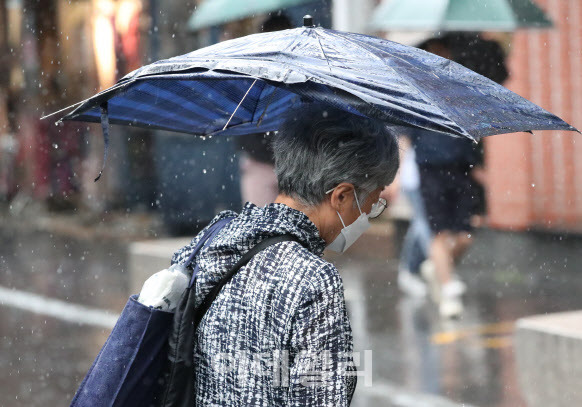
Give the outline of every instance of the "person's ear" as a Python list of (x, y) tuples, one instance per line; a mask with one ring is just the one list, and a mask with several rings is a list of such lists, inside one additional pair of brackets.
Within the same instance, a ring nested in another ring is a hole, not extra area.
[(331, 200), (331, 205), (334, 210), (341, 213), (343, 209), (353, 206), (354, 202), (354, 186), (350, 183), (344, 183), (339, 184), (333, 191), (330, 198)]

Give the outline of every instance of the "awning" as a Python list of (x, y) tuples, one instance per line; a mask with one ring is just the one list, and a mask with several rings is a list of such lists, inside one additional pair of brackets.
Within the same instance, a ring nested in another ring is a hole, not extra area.
[(513, 31), (520, 28), (547, 28), (552, 26), (552, 22), (542, 9), (531, 0), (384, 0), (374, 11), (371, 23), (371, 28), (385, 31), (394, 30), (405, 31), (409, 30), (418, 31), (424, 30), (463, 31)]
[(211, 26), (218, 25), (232, 21), (249, 17), (257, 14), (261, 14), (294, 6), (314, 1), (312, 0), (204, 0), (197, 8), (190, 19), (188, 25), (190, 30), (197, 30)]

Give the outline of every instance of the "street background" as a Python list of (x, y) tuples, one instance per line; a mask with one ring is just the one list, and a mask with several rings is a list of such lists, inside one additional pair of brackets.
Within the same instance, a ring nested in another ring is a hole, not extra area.
[[(256, 32), (268, 13), (218, 20), (204, 19), (202, 3), (171, 0), (0, 0), (0, 235), (0, 406), (67, 405), (109, 332), (130, 293), (129, 245), (136, 241), (193, 235), (221, 209), (241, 209), (239, 155), (235, 140), (205, 140), (165, 132), (112, 126), (110, 157), (101, 181), (93, 182), (100, 169), (103, 147), (100, 125), (71, 122), (58, 126), (40, 117), (87, 98), (142, 65), (228, 39)], [(458, 268), (468, 287), (465, 315), (458, 321), (443, 322), (429, 303), (404, 297), (396, 286), (398, 257), (408, 215), (406, 202), (398, 202), (345, 257), (330, 257), (342, 274), (357, 350), (373, 350), (373, 387), (358, 386), (354, 406), (442, 406), (463, 404), (479, 406), (527, 406), (515, 361), (514, 333), (516, 320), (525, 316), (581, 309), (582, 143), (577, 133), (541, 131), (488, 137), (484, 142), (487, 208), (485, 222), (475, 231), (474, 244)], [(482, 32), (482, 37), (498, 41), (505, 53), (510, 78), (503, 85), (582, 129), (582, 0), (536, 0), (553, 23), (552, 28)], [(383, 2), (371, 0), (318, 0), (314, 1), (280, 1), (282, 11), (299, 27), (305, 14), (313, 14), (315, 23), (324, 27), (376, 35), (403, 41), (412, 34), (374, 28), (370, 25)]]

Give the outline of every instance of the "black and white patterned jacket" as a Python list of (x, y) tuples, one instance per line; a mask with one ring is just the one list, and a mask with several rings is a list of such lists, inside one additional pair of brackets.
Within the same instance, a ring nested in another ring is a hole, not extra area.
[[(345, 304), (342, 280), (336, 268), (321, 258), (325, 245), (316, 227), (305, 214), (282, 204), (268, 204), (263, 209), (247, 202), (240, 215), (230, 211), (221, 212), (212, 222), (229, 217), (235, 217), (196, 258), (200, 268), (196, 284), (196, 300), (198, 305), (225, 273), (253, 246), (265, 238), (289, 233), (298, 238), (299, 242), (283, 242), (270, 247), (259, 253), (226, 284), (198, 327), (195, 349), (196, 399), (199, 406), (349, 406), (356, 384), (356, 378), (352, 355), (352, 335)], [(185, 261), (202, 232), (191, 243), (174, 254), (172, 263)]]

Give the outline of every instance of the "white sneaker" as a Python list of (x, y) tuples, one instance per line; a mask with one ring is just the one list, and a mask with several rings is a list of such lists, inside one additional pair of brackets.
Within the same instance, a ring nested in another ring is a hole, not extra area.
[(460, 317), (463, 312), (463, 307), (462, 298), (460, 294), (458, 294), (459, 288), (458, 284), (455, 284), (455, 281), (452, 281), (442, 286), (441, 295), (439, 306), (439, 312), (442, 317), (447, 318), (455, 318)]
[(428, 291), (426, 285), (422, 279), (417, 275), (413, 274), (406, 270), (398, 271), (397, 283), (400, 290), (411, 297), (422, 298), (426, 297)]
[(449, 293), (454, 296), (461, 296), (466, 293), (467, 288), (466, 284), (462, 281), (456, 276), (453, 276), (453, 277), (449, 283), (447, 284)]
[(433, 263), (429, 258), (421, 264), (420, 269), (421, 274), (425, 281), (427, 282), (430, 295), (432, 300), (437, 303), (440, 301), (440, 284), (438, 280), (436, 275), (436, 271)]

